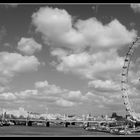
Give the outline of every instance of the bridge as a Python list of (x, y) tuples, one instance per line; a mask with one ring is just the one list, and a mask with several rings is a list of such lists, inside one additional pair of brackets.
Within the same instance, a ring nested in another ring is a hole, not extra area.
[(40, 119), (26, 119), (28, 118), (24, 119), (19, 119), (7, 118), (6, 120), (6, 118), (3, 120), (1, 121), (7, 121), (7, 122), (9, 121), (14, 123), (15, 125), (19, 123), (23, 123), (27, 126), (32, 126), (34, 122), (35, 123), (43, 123), (47, 126), (45, 127), (50, 127), (51, 122), (52, 123), (57, 124), (64, 124), (64, 127), (68, 127), (68, 125), (76, 125), (74, 124), (79, 123), (85, 125), (85, 124), (88, 125), (91, 123), (99, 123), (97, 124), (104, 123), (112, 123), (116, 121), (112, 120), (62, 120), (60, 119), (56, 120), (58, 119), (54, 120), (48, 119), (44, 120)]

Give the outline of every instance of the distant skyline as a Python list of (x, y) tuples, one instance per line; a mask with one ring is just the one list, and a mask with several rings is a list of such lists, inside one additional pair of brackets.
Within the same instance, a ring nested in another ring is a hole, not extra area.
[[(63, 114), (67, 113), (74, 114), (81, 114), (90, 113), (94, 115), (105, 114), (112, 114), (113, 111), (122, 114), (126, 113), (122, 98), (121, 87), (120, 83), (121, 79), (121, 72), (125, 55), (128, 49), (128, 45), (139, 35), (140, 29), (140, 4), (92, 4), (6, 4), (8, 5), (0, 4), (0, 84), (0, 108), (14, 109), (23, 108), (26, 110), (33, 112), (45, 112), (47, 108), (49, 113), (58, 113)], [(131, 90), (130, 98), (136, 102), (136, 111), (140, 109), (138, 105), (140, 99), (139, 84), (137, 80), (139, 76), (139, 70), (140, 50), (138, 47), (131, 66), (130, 73), (131, 82), (130, 84)]]

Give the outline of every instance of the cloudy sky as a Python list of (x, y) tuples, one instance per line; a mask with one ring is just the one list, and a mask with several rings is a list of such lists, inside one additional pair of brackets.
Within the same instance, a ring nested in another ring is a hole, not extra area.
[[(128, 50), (128, 45), (139, 35), (140, 29), (140, 5), (130, 4), (105, 4), (56, 4), (14, 4), (2, 5), (1, 3), (0, 8), (0, 89), (0, 107), (7, 109), (16, 109), (21, 107), (28, 111), (41, 112), (47, 111), (51, 113), (68, 113), (77, 114), (90, 113), (95, 115), (102, 114), (110, 114), (115, 111), (121, 114), (125, 114), (125, 108), (121, 96), (120, 86), (121, 76), (121, 72), (125, 55)], [(130, 96), (139, 110), (138, 103), (140, 99), (139, 90), (140, 90), (138, 80), (140, 56), (139, 57), (140, 49), (138, 47), (134, 57), (130, 71), (130, 76), (131, 80), (130, 85)]]

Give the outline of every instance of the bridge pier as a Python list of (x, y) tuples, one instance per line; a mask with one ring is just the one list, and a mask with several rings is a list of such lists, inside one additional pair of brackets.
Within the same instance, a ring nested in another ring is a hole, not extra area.
[(29, 122), (26, 122), (27, 127), (28, 126), (32, 126), (32, 122), (31, 121), (27, 121)]
[(89, 121), (88, 123), (87, 121), (87, 127), (91, 126), (90, 125)]
[(84, 130), (85, 128), (90, 126), (89, 122), (83, 122), (83, 124)]
[(66, 127), (68, 127), (69, 123), (67, 122), (65, 122), (64, 125)]
[(46, 127), (50, 127), (50, 122), (48, 120), (46, 123)]
[(16, 125), (16, 121), (13, 121), (14, 125)]

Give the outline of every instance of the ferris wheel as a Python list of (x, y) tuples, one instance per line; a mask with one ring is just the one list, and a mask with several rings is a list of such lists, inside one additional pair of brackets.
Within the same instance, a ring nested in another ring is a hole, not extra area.
[(132, 43), (131, 45), (130, 43), (129, 49), (126, 55), (124, 60), (124, 64), (122, 68), (122, 78), (121, 82), (122, 88), (121, 87), (122, 92), (122, 96), (126, 110), (133, 119), (134, 120), (138, 122), (140, 122), (140, 114), (135, 112), (136, 111), (132, 108), (132, 104), (130, 103), (129, 94), (130, 92), (128, 84), (128, 80), (129, 80), (128, 78), (130, 65), (132, 58), (132, 57), (134, 54), (134, 52), (137, 46), (140, 45), (140, 37), (137, 37)]

